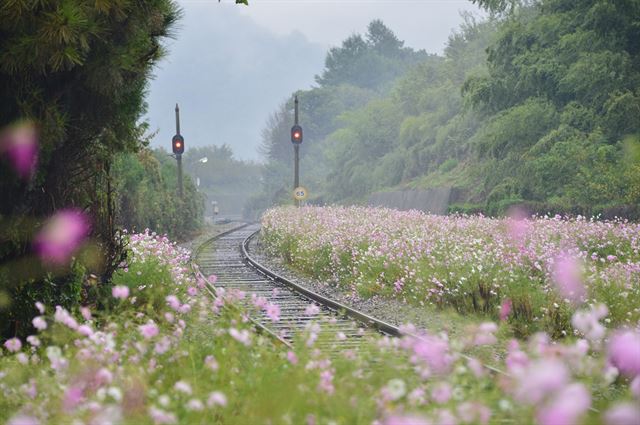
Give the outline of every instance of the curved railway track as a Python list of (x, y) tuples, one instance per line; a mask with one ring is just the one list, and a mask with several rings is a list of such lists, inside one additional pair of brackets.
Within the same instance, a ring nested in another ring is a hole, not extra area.
[[(212, 274), (218, 276), (215, 283), (208, 282), (214, 291), (220, 288), (227, 290), (233, 289), (245, 292), (250, 300), (252, 294), (265, 298), (271, 303), (280, 306), (280, 321), (273, 322), (263, 311), (252, 318), (255, 325), (276, 338), (285, 345), (292, 346), (295, 336), (305, 331), (312, 322), (323, 321), (323, 337), (314, 345), (323, 350), (332, 351), (358, 348), (366, 335), (376, 331), (391, 336), (398, 336), (400, 332), (398, 328), (315, 293), (280, 276), (252, 258), (248, 247), (250, 239), (258, 233), (260, 228), (259, 224), (248, 224), (236, 228), (209, 239), (197, 249), (194, 259), (203, 278)], [(305, 311), (312, 303), (319, 308), (319, 313), (310, 317)]]

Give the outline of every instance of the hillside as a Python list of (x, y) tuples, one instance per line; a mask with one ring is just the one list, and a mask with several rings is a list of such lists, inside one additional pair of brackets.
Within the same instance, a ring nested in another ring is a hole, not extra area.
[[(494, 7), (492, 17), (483, 22), (466, 15), (465, 23), (451, 36), (442, 56), (422, 54), (405, 47), (382, 22), (373, 22), (364, 36), (353, 36), (329, 52), (315, 88), (298, 93), (303, 106), (301, 120), (306, 130), (302, 156), (302, 180), (318, 202), (363, 203), (372, 192), (400, 188), (453, 187), (455, 195), (451, 209), (501, 214), (514, 204), (524, 204), (534, 212), (601, 213), (637, 216), (640, 199), (640, 161), (638, 146), (640, 106), (640, 2), (630, 1), (611, 4), (598, 1), (573, 2), (543, 0), (501, 11)], [(267, 195), (257, 204), (268, 205), (288, 198), (292, 154), (287, 135), (291, 121), (289, 104), (276, 113), (265, 133), (264, 148), (268, 161), (265, 177)]]

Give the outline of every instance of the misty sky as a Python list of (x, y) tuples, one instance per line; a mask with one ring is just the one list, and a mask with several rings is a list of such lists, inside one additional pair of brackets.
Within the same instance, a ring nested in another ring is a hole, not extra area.
[(370, 20), (381, 19), (410, 47), (433, 53), (441, 53), (449, 35), (462, 22), (460, 11), (479, 12), (478, 8), (467, 0), (250, 0), (250, 7), (235, 5), (232, 1), (178, 0), (184, 12), (175, 40), (169, 43), (169, 54), (155, 71), (155, 78), (150, 85), (148, 118), (152, 131), (159, 130), (152, 144), (170, 149), (170, 140), (175, 132), (174, 109), (176, 101), (181, 105), (181, 129), (187, 147), (226, 143), (232, 147), (237, 157), (245, 159), (259, 159), (260, 134), (269, 115), (295, 90), (308, 88), (313, 84), (315, 75), (321, 73), (327, 49), (354, 33), (364, 33)]

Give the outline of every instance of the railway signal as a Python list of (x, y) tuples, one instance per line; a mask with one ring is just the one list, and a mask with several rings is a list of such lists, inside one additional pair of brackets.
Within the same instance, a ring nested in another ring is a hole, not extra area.
[[(299, 149), (303, 139), (303, 132), (302, 128), (299, 124), (298, 120), (299, 116), (299, 104), (297, 94), (294, 99), (294, 124), (291, 130), (291, 141), (293, 145), (294, 149), (294, 190), (299, 187)], [(296, 198), (296, 206), (299, 206), (299, 199)]]
[(172, 137), (172, 145), (173, 153), (177, 155), (185, 153), (184, 152), (184, 138), (180, 135), (178, 134)]
[(291, 129), (291, 140), (294, 145), (298, 144), (298, 145), (302, 143), (303, 139), (303, 134), (302, 127), (298, 125), (294, 125)]
[(179, 107), (176, 102), (175, 112), (176, 124), (176, 135), (172, 139), (172, 149), (177, 161), (178, 175), (178, 189), (180, 198), (183, 198), (183, 182), (182, 159), (182, 155), (184, 152), (184, 139), (180, 133)]

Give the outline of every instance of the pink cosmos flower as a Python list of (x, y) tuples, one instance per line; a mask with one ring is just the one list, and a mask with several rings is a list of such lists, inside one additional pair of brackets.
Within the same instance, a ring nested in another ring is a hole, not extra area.
[(114, 298), (123, 299), (123, 300), (129, 297), (130, 291), (128, 287), (123, 285), (117, 285), (119, 286), (114, 286), (112, 289), (112, 295)]
[(38, 310), (41, 313), (39, 314), (44, 314), (45, 312), (45, 308), (44, 304), (40, 302), (36, 302), (35, 305)]
[(501, 305), (499, 316), (500, 321), (503, 321), (507, 319), (511, 312), (512, 308), (512, 303), (511, 299), (507, 298), (505, 299), (504, 299)]
[(458, 417), (463, 421), (461, 422), (470, 424), (475, 423), (483, 425), (487, 425), (491, 417), (491, 410), (487, 407), (482, 404), (478, 403), (468, 402), (464, 402), (459, 405), (457, 409)]
[(492, 322), (485, 322), (480, 325), (475, 336), (474, 341), (474, 345), (490, 345), (496, 343), (497, 339), (493, 333), (497, 331), (497, 325)]
[(37, 336), (33, 335), (29, 335), (26, 339), (27, 342), (34, 347), (39, 347), (41, 344), (41, 342)]
[(305, 309), (304, 314), (308, 316), (313, 316), (317, 315), (320, 311), (320, 309), (317, 305), (313, 304), (311, 304)]
[(234, 339), (246, 346), (249, 346), (251, 343), (250, 336), (249, 332), (245, 329), (240, 331), (234, 328), (230, 328), (228, 332)]
[(207, 279), (211, 284), (215, 284), (217, 281), (217, 276), (213, 274), (210, 274)]
[(7, 425), (40, 425), (41, 423), (37, 418), (33, 416), (29, 416), (24, 414), (18, 413), (10, 419), (7, 423)]
[(165, 298), (165, 299), (169, 305), (173, 310), (178, 311), (180, 308), (181, 304), (178, 298), (174, 295), (170, 295)]
[(28, 120), (24, 122), (11, 126), (0, 133), (0, 155), (5, 156), (9, 161), (18, 175), (24, 179), (28, 179), (32, 177), (36, 169), (38, 156), (38, 149), (37, 132), (34, 124)]
[(254, 295), (256, 294), (252, 294), (252, 302), (255, 307), (260, 309), (264, 309), (267, 305), (268, 301), (265, 297), (259, 296)]
[(638, 331), (627, 330), (620, 331), (613, 335), (608, 346), (608, 359), (611, 364), (618, 368), (621, 373), (633, 378), (640, 375), (640, 334)]
[(171, 345), (171, 340), (166, 336), (164, 336), (164, 337), (160, 339), (161, 340), (157, 342), (154, 347), (154, 352), (157, 354), (161, 355), (165, 353), (170, 349)]
[(608, 425), (636, 425), (640, 424), (640, 408), (637, 404), (629, 403), (620, 403), (606, 411), (604, 418), (604, 422)]
[(73, 409), (79, 405), (84, 399), (84, 390), (82, 386), (74, 385), (67, 388), (65, 392), (63, 402), (63, 406), (65, 410), (69, 410)]
[(333, 385), (333, 381), (334, 375), (332, 370), (327, 369), (320, 373), (320, 382), (318, 386), (318, 389), (325, 392), (330, 395), (334, 393), (335, 389)]
[(187, 403), (187, 410), (194, 411), (201, 411), (205, 408), (203, 404), (200, 400), (196, 399), (190, 399)]
[(149, 415), (152, 419), (155, 425), (171, 425), (177, 423), (177, 419), (175, 414), (165, 411), (154, 406), (149, 407)]
[(568, 383), (569, 377), (569, 372), (563, 363), (558, 360), (544, 360), (539, 360), (532, 364), (519, 374), (519, 386), (516, 391), (515, 395), (518, 400), (532, 404), (538, 404), (546, 397), (563, 387)]
[(478, 378), (485, 376), (486, 374), (484, 367), (480, 361), (474, 358), (469, 358), (467, 362), (467, 365), (474, 375)]
[(271, 320), (272, 322), (276, 322), (280, 320), (280, 313), (281, 311), (279, 306), (275, 304), (270, 303), (265, 307), (265, 311), (267, 315)]
[(15, 357), (18, 362), (23, 365), (24, 365), (28, 364), (29, 360), (29, 358), (25, 353), (21, 352), (15, 356)]
[(113, 379), (113, 375), (109, 370), (105, 368), (102, 368), (96, 372), (95, 379), (95, 383), (99, 386), (106, 385), (111, 383)]
[(606, 306), (601, 304), (591, 308), (589, 311), (576, 311), (572, 318), (572, 325), (588, 339), (592, 341), (600, 341), (605, 335), (606, 329), (603, 325), (599, 323), (599, 320), (603, 318), (608, 314), (608, 310)]
[(86, 215), (79, 210), (71, 209), (60, 211), (48, 219), (36, 235), (33, 241), (34, 249), (43, 262), (48, 264), (60, 266), (66, 264), (70, 258), (87, 236), (90, 230), (89, 221)]
[(37, 397), (38, 393), (38, 392), (36, 384), (36, 380), (32, 378), (29, 381), (28, 387), (25, 390), (26, 395), (31, 399), (33, 400)]
[(415, 415), (393, 415), (388, 417), (384, 420), (383, 425), (431, 425), (434, 423), (428, 420), (424, 417)]
[(207, 406), (210, 407), (219, 406), (223, 407), (227, 405), (227, 398), (222, 392), (216, 391), (210, 393), (207, 402)]
[(47, 327), (47, 323), (43, 316), (38, 316), (33, 319), (32, 318), (32, 323), (35, 328), (41, 331), (46, 329)]
[(74, 317), (65, 309), (60, 306), (55, 307), (56, 310), (54, 314), (54, 320), (59, 323), (63, 324), (71, 329), (75, 330), (78, 328), (78, 324)]
[(219, 369), (219, 365), (214, 356), (212, 355), (207, 355), (205, 358), (204, 362), (206, 367), (213, 371), (217, 371)]
[(448, 409), (441, 409), (437, 411), (437, 415), (435, 423), (439, 425), (458, 425), (458, 421), (454, 414)]
[(139, 326), (139, 330), (142, 336), (146, 339), (150, 339), (158, 335), (159, 333), (159, 329), (157, 325), (152, 321), (150, 321), (146, 324), (142, 325)]
[(12, 338), (5, 341), (4, 345), (7, 350), (11, 352), (15, 352), (19, 351), (22, 347), (22, 342), (17, 338)]
[(88, 337), (92, 335), (93, 335), (93, 330), (89, 325), (83, 324), (78, 327), (77, 331), (81, 334)]
[(288, 351), (287, 354), (287, 358), (290, 363), (294, 365), (296, 365), (298, 362), (298, 358), (294, 352), (292, 351)]
[(448, 383), (444, 382), (437, 385), (432, 391), (431, 396), (435, 402), (441, 404), (446, 403), (450, 399), (452, 394), (452, 388)]
[(187, 382), (183, 381), (177, 381), (174, 385), (175, 390), (185, 394), (190, 395), (192, 394), (192, 389), (190, 385)]
[(566, 254), (562, 254), (556, 257), (553, 269), (553, 279), (560, 294), (564, 297), (572, 301), (577, 302), (581, 301), (586, 293), (586, 290), (582, 282), (582, 269), (580, 263), (574, 258)]
[(449, 346), (446, 340), (434, 336), (428, 335), (415, 340), (413, 347), (413, 352), (415, 356), (425, 362), (434, 373), (445, 373), (449, 368), (452, 362), (452, 358), (449, 352)]
[(82, 315), (84, 319), (88, 321), (92, 319), (92, 317), (91, 310), (87, 307), (84, 306), (80, 308), (81, 314)]
[(197, 288), (193, 287), (189, 287), (187, 290), (188, 295), (192, 296), (196, 296), (198, 292)]
[(579, 417), (585, 413), (591, 405), (591, 397), (589, 392), (583, 384), (575, 383), (567, 386), (554, 396), (550, 403), (541, 409), (538, 413), (538, 422), (542, 425), (573, 424), (578, 422)]
[(409, 402), (413, 405), (421, 405), (425, 404), (426, 400), (426, 396), (424, 388), (420, 387), (417, 387), (409, 393), (408, 398)]

